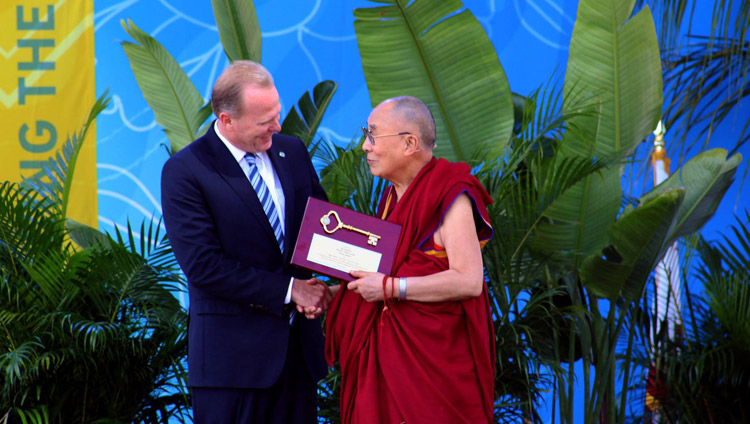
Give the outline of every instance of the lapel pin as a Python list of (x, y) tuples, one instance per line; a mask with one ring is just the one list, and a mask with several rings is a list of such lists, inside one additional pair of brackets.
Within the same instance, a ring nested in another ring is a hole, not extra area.
[(279, 154), (279, 156), (283, 158), (285, 157), (285, 153), (282, 151), (280, 151)]

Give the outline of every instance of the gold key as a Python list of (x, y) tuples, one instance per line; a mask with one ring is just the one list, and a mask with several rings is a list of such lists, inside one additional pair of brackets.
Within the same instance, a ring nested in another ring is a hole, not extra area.
[[(362, 234), (368, 237), (367, 243), (373, 246), (377, 246), (377, 241), (382, 237), (372, 233), (343, 223), (336, 211), (331, 210), (326, 214), (321, 217), (320, 221), (326, 233), (331, 234), (335, 233), (338, 229), (344, 229)], [(337, 223), (335, 227), (329, 230), (328, 225), (331, 225), (331, 215), (335, 218)]]

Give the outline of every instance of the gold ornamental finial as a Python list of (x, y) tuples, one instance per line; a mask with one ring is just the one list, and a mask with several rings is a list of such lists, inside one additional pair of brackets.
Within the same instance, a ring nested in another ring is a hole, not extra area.
[(668, 176), (670, 173), (669, 166), (670, 168), (670, 161), (666, 153), (664, 136), (666, 129), (661, 119), (653, 133), (655, 137), (654, 142), (654, 149), (652, 155), (652, 165), (654, 169), (654, 184), (657, 185), (662, 182), (662, 179), (656, 171), (658, 166), (662, 169), (664, 173), (660, 175)]
[(661, 120), (658, 123), (656, 128), (653, 132), (655, 137), (654, 142), (654, 148), (653, 159), (659, 160), (663, 160), (666, 158), (666, 154), (664, 136), (666, 129)]

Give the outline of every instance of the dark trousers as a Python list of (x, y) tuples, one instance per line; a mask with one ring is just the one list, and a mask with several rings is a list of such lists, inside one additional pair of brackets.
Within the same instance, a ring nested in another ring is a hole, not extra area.
[(288, 350), (285, 364), (278, 381), (268, 389), (233, 389), (192, 387), (193, 409), (193, 424), (312, 424), (317, 422), (317, 388), (304, 362), (296, 325), (292, 325)]

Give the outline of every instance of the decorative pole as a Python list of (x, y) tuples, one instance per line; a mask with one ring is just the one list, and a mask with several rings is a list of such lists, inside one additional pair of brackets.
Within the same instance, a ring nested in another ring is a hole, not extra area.
[[(664, 348), (664, 343), (668, 340), (675, 340), (680, 337), (682, 328), (681, 321), (681, 280), (677, 242), (667, 248), (664, 258), (657, 265), (654, 276), (654, 294), (651, 309), (651, 316), (654, 323), (651, 334), (652, 362), (649, 368), (646, 391), (646, 400), (644, 422), (656, 423), (660, 422), (660, 415), (659, 411), (664, 395), (665, 386), (661, 378), (656, 355), (659, 348)], [(670, 161), (667, 156), (664, 135), (666, 130), (663, 124), (660, 120), (655, 131), (654, 150), (652, 154), (652, 166), (654, 177), (655, 188), (670, 176)]]

